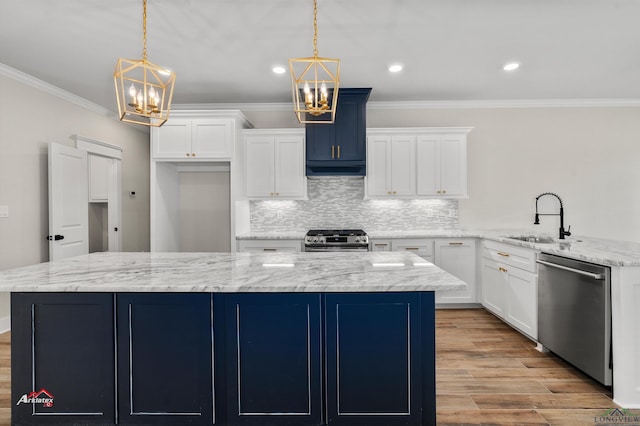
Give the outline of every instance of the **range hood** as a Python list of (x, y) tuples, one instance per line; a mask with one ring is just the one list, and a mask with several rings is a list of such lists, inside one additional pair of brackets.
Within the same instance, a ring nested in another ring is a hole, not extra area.
[(372, 88), (345, 88), (339, 90), (335, 122), (331, 124), (306, 124), (306, 173), (307, 177), (340, 176), (365, 177), (366, 173), (366, 104)]

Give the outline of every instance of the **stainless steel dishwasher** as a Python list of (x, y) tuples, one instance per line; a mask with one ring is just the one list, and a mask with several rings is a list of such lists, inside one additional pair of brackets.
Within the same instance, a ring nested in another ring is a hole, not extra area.
[(545, 253), (538, 255), (538, 340), (543, 346), (603, 384), (608, 386), (612, 385), (611, 334), (610, 268), (603, 266)]

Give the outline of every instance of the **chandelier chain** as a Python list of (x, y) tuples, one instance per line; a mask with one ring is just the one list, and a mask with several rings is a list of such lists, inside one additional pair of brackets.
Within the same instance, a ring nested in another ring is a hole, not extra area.
[(318, 31), (317, 28), (317, 0), (314, 0), (314, 37), (313, 41), (314, 51), (314, 57), (318, 57), (317, 42)]
[(143, 61), (147, 63), (147, 24), (147, 7), (146, 9), (147, 4), (147, 0), (143, 0)]

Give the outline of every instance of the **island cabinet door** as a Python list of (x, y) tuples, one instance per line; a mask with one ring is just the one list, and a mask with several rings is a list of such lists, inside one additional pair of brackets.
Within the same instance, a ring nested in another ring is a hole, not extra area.
[[(284, 294), (247, 294), (225, 294), (220, 299), (216, 293), (216, 310), (218, 314), (224, 311), (224, 344), (226, 348), (226, 389), (227, 411), (225, 425), (322, 425), (321, 393), (321, 295), (312, 293)], [(220, 322), (216, 322), (218, 335), (220, 331)]]
[(131, 424), (212, 425), (215, 419), (213, 376), (212, 298), (210, 294), (198, 293), (118, 293), (117, 299), (118, 423)]
[(326, 330), (327, 408), (329, 425), (353, 425), (381, 426), (435, 424), (435, 398), (433, 324), (433, 293), (354, 293), (348, 294), (327, 294), (326, 299)]
[(12, 424), (19, 425), (64, 424), (115, 424), (115, 367), (114, 346), (113, 295), (104, 293), (12, 293), (11, 368), (12, 400), (6, 404), (12, 406)]

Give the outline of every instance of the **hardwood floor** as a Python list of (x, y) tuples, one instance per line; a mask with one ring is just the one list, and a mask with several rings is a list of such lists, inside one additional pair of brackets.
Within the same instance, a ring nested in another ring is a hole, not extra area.
[[(454, 310), (437, 310), (436, 316), (437, 364), (437, 417), (439, 425), (480, 424), (559, 425), (594, 425), (594, 418), (603, 414), (607, 409), (615, 407), (611, 399), (611, 392), (553, 355), (537, 352), (533, 343), (482, 309)], [(0, 334), (0, 425), (9, 425), (12, 402), (10, 392), (10, 333)]]
[(436, 310), (437, 421), (439, 425), (480, 424), (557, 425), (584, 425), (595, 424), (594, 418), (603, 415), (609, 408), (618, 407), (611, 401), (611, 390), (594, 381), (554, 355), (537, 351), (534, 343), (523, 336), (483, 309), (451, 310)]

